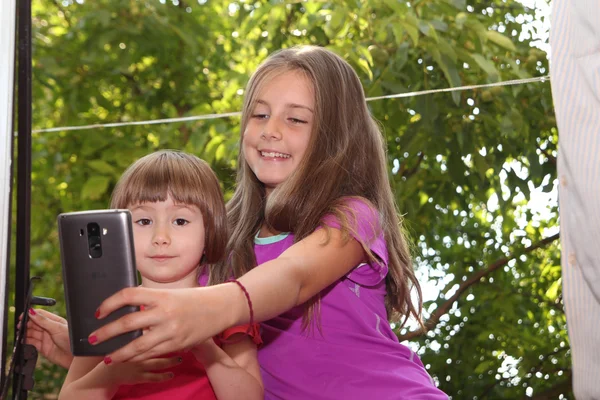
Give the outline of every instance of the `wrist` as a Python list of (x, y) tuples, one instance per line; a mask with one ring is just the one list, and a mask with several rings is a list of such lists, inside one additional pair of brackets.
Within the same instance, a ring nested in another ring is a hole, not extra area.
[(95, 390), (98, 395), (98, 398), (105, 398), (109, 399), (113, 397), (119, 386), (123, 384), (122, 377), (119, 373), (120, 368), (114, 368), (117, 366), (107, 366), (104, 362), (100, 362), (86, 377), (86, 385)]
[(73, 360), (73, 356), (70, 354), (66, 354), (58, 358), (56, 364), (68, 370), (70, 367)]
[(97, 381), (102, 382), (102, 386), (106, 387), (110, 391), (111, 389), (115, 389), (119, 386), (124, 384), (123, 378), (123, 374), (118, 373), (120, 368), (118, 366), (108, 365), (103, 362), (98, 364), (100, 379)]

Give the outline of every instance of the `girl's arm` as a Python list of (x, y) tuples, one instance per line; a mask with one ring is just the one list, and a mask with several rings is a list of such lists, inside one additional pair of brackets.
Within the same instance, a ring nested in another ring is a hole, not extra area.
[[(253, 305), (255, 321), (264, 321), (277, 316), (293, 307), (304, 303), (349, 272), (360, 263), (366, 261), (366, 255), (360, 243), (354, 238), (344, 242), (340, 229), (329, 228), (330, 235), (328, 243), (326, 229), (319, 229), (304, 239), (298, 242), (282, 253), (278, 258), (262, 264), (245, 274), (238, 280), (246, 287)], [(249, 316), (248, 305), (243, 301), (236, 300), (235, 305), (235, 324), (248, 323)]]
[[(116, 363), (131, 360), (143, 360), (162, 354), (196, 346), (230, 327), (248, 323), (250, 319), (248, 303), (244, 294), (234, 282), (202, 288), (181, 289), (174, 291), (143, 288), (127, 288), (115, 294), (103, 302), (98, 310), (101, 318), (126, 305), (147, 305), (146, 310), (129, 314), (100, 328), (91, 335), (100, 343), (112, 337), (137, 329), (149, 329), (146, 334), (113, 353), (109, 356)], [(260, 265), (239, 279), (249, 293), (253, 306), (255, 322), (268, 320), (306, 301), (346, 274), (367, 258), (361, 244), (355, 239), (344, 240), (339, 229), (329, 228), (329, 241), (325, 229), (319, 229), (292, 246), (276, 259)]]
[(75, 357), (70, 367), (66, 378), (59, 395), (59, 400), (77, 400), (81, 399), (98, 400), (108, 400), (112, 399), (121, 385), (149, 382), (159, 382), (173, 378), (172, 372), (151, 372), (171, 367), (182, 361), (176, 357), (155, 359), (139, 362), (124, 363), (117, 366), (108, 366), (101, 357)]
[(192, 350), (198, 361), (202, 363), (218, 400), (236, 400), (242, 398), (250, 400), (263, 400), (264, 392), (257, 356), (257, 348), (251, 338), (241, 332), (231, 337), (232, 344), (225, 344), (220, 349), (211, 338), (202, 345)]
[(111, 381), (112, 375), (112, 371), (108, 370), (107, 365), (102, 362), (102, 357), (75, 357), (72, 362), (67, 375), (60, 392), (59, 396), (59, 400), (80, 399), (112, 399), (118, 388), (118, 385)]

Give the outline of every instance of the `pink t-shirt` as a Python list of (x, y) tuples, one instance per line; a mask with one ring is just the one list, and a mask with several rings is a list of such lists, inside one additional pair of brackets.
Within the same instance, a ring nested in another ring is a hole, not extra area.
[(182, 352), (169, 355), (167, 357), (182, 357), (182, 362), (174, 367), (164, 370), (174, 372), (174, 377), (168, 381), (153, 383), (146, 383), (134, 385), (121, 385), (113, 399), (124, 400), (142, 399), (147, 400), (163, 400), (167, 399), (196, 400), (216, 400), (214, 392), (204, 369), (191, 352)]
[[(447, 395), (436, 387), (417, 355), (407, 347), (399, 343), (387, 320), (384, 299), (386, 293), (385, 278), (388, 272), (388, 254), (386, 244), (381, 231), (378, 213), (365, 203), (357, 200), (349, 200), (348, 204), (356, 215), (356, 221), (351, 216), (348, 220), (356, 232), (356, 237), (366, 244), (378, 259), (379, 263), (367, 263), (358, 265), (341, 279), (331, 285), (321, 293), (320, 308), (320, 328), (302, 330), (303, 306), (296, 307), (275, 318), (261, 323), (263, 344), (258, 353), (265, 390), (265, 399), (309, 399), (313, 400), (356, 399), (396, 399), (427, 400), (448, 399)], [(294, 243), (294, 235), (285, 233), (272, 237), (255, 239), (255, 252), (258, 265), (276, 258)], [(333, 228), (339, 228), (339, 223), (331, 215), (324, 218), (325, 224)]]
[[(120, 386), (113, 400), (132, 400), (136, 399), (153, 400), (217, 400), (203, 365), (198, 361), (191, 351), (171, 354), (163, 357), (182, 357), (182, 362), (176, 366), (163, 370), (173, 372), (174, 378), (162, 382)], [(247, 333), (258, 347), (262, 342), (257, 324), (249, 325), (247, 324), (230, 328), (213, 338), (219, 347), (237, 333)]]

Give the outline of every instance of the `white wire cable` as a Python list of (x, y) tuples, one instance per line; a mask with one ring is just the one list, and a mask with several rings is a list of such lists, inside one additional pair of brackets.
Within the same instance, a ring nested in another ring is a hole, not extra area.
[(213, 119), (237, 116), (241, 115), (241, 112), (229, 112), (231, 113), (213, 114), (208, 114), (195, 116), (171, 118), (152, 120), (140, 121), (120, 122), (101, 124), (82, 125), (78, 126), (57, 127), (44, 129), (32, 130), (32, 133), (39, 133), (63, 131), (82, 130), (128, 126), (141, 125), (148, 125), (165, 123), (184, 122), (189, 121)]
[(541, 76), (543, 77), (538, 77), (518, 79), (486, 84), (473, 85), (469, 85), (457, 87), (438, 89), (434, 89), (421, 91), (373, 97), (367, 98), (366, 101), (371, 101), (385, 99), (391, 99), (409, 97), (414, 97), (428, 94), (449, 92), (469, 90), (483, 88), (515, 85), (539, 82), (545, 82), (546, 80), (550, 81), (550, 76)]
[[(240, 116), (242, 112), (228, 112), (230, 113), (211, 114), (183, 117), (161, 119), (140, 121), (118, 122), (113, 123), (58, 127), (32, 130), (32, 133), (42, 133), (63, 131), (84, 130), (109, 128), (140, 125), (166, 124), (171, 123), (234, 117)], [(427, 90), (374, 97), (367, 98), (366, 101), (412, 97), (437, 93), (443, 93), (484, 88), (516, 85), (539, 82), (545, 82), (550, 80), (550, 76), (537, 77), (504, 81), (494, 83), (474, 85), (469, 85), (457, 87)]]

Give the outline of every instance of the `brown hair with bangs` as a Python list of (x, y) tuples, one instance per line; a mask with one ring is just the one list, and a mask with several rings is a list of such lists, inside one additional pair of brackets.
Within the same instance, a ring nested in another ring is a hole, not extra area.
[[(253, 173), (245, 159), (241, 145), (238, 160), (237, 187), (227, 206), (230, 237), (227, 246), (228, 268), (216, 268), (211, 273), (211, 282), (221, 282), (232, 274), (239, 277), (257, 265), (253, 249), (255, 235), (264, 223), (278, 231), (294, 233), (296, 241), (303, 239), (320, 226), (325, 215), (332, 214), (340, 220), (344, 236), (348, 239), (352, 224), (348, 219), (347, 199), (353, 197), (361, 199), (378, 211), (389, 255), (386, 304), (389, 318), (402, 317), (401, 327), (411, 315), (421, 322), (422, 297), (420, 286), (415, 276), (408, 245), (402, 231), (401, 220), (397, 210), (389, 181), (386, 143), (378, 125), (369, 112), (360, 80), (351, 66), (335, 53), (320, 47), (300, 46), (279, 51), (268, 57), (252, 76), (247, 86), (242, 113), (240, 142), (262, 89), (275, 75), (287, 72), (300, 72), (311, 82), (315, 97), (314, 126), (305, 156), (296, 170), (266, 198), (264, 186)], [(311, 318), (310, 309), (318, 310), (318, 302), (313, 300), (305, 313), (305, 322)], [(416, 288), (418, 301), (414, 303), (411, 297), (411, 288)], [(369, 258), (374, 258), (366, 245), (362, 243)]]
[(175, 203), (187, 205), (193, 205), (199, 208), (203, 218), (205, 234), (205, 255), (202, 261), (208, 264), (213, 264), (223, 260), (225, 253), (227, 234), (226, 212), (222, 193), (218, 179), (208, 164), (194, 155), (174, 150), (161, 150), (142, 157), (135, 162), (125, 171), (116, 185), (112, 195), (111, 208), (127, 208), (139, 204), (166, 201), (169, 194)]

